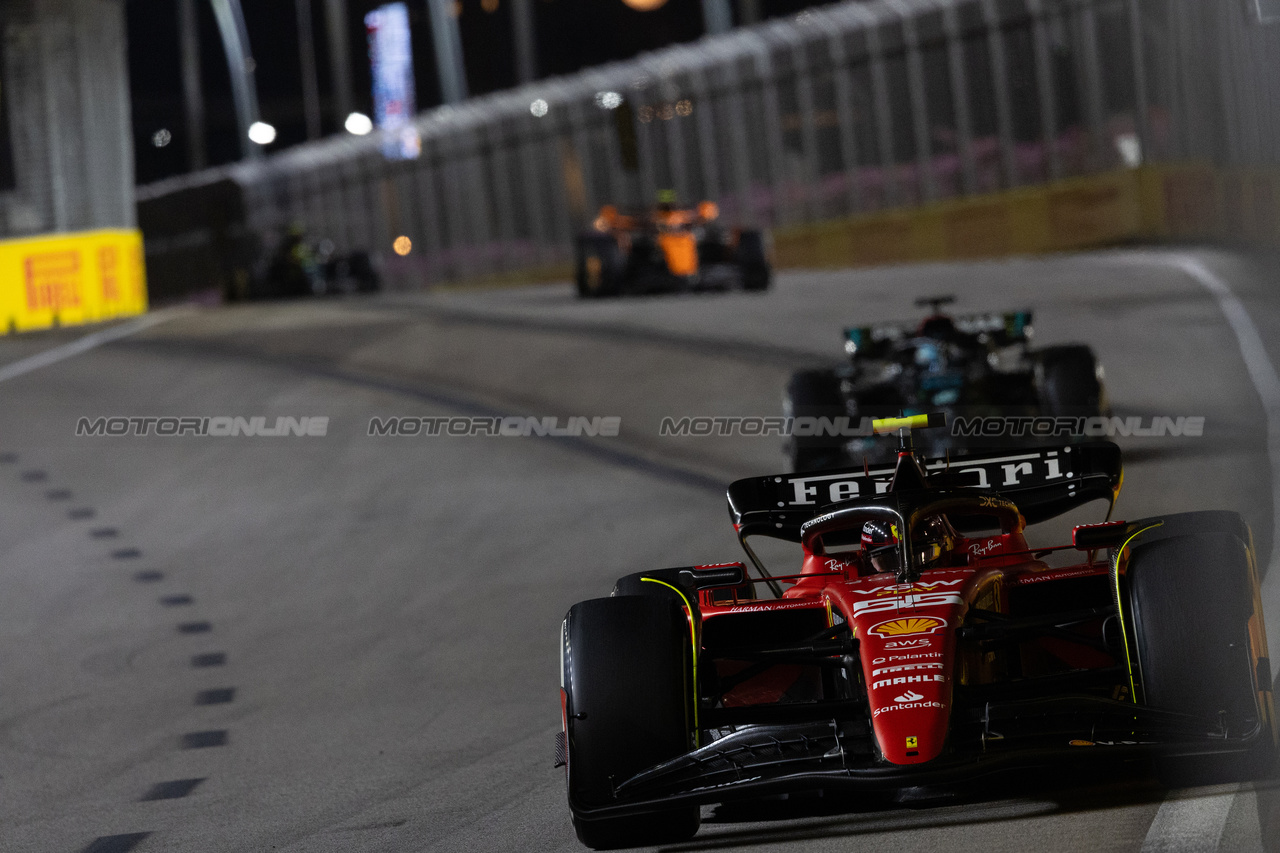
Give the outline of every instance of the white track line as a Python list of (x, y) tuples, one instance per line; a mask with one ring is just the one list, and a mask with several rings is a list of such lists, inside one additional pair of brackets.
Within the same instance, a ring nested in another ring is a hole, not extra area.
[(1223, 279), (1212, 272), (1198, 258), (1182, 255), (1172, 255), (1170, 261), (1214, 295), (1223, 314), (1234, 332), (1249, 375), (1260, 397), (1266, 418), (1267, 434), (1267, 448), (1271, 472), (1273, 511), (1273, 536), (1267, 575), (1280, 563), (1280, 542), (1275, 538), (1280, 532), (1280, 456), (1280, 378), (1268, 355), (1262, 338), (1242, 303)]
[(112, 341), (129, 336), (189, 312), (189, 308), (156, 311), (122, 324), (86, 335), (74, 341), (0, 367), (0, 383), (75, 356)]
[[(1267, 575), (1269, 585), (1279, 582), (1280, 538), (1280, 378), (1266, 350), (1262, 337), (1243, 304), (1225, 280), (1210, 270), (1200, 259), (1190, 255), (1171, 254), (1156, 257), (1192, 278), (1213, 296), (1234, 334), (1250, 378), (1260, 398), (1266, 419), (1267, 445), (1272, 491), (1272, 536)], [(1243, 786), (1235, 785), (1205, 796), (1164, 800), (1150, 827), (1142, 848), (1142, 853), (1212, 853), (1219, 849), (1231, 810)], [(1274, 637), (1279, 626), (1272, 626), (1268, 633)], [(1252, 793), (1251, 785), (1243, 793)]]
[(1217, 792), (1185, 799), (1166, 799), (1160, 807), (1141, 848), (1143, 853), (1216, 853), (1225, 829), (1228, 816), (1240, 789), (1240, 785), (1230, 785)]

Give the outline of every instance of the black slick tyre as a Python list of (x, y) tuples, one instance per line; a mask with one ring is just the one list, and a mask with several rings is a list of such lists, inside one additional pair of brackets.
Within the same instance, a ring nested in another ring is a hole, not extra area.
[[(838, 377), (830, 370), (805, 370), (794, 373), (788, 382), (783, 399), (783, 416), (790, 418), (832, 419), (848, 416)], [(794, 431), (784, 440), (784, 449), (792, 470), (797, 472), (839, 467), (847, 462), (842, 443), (842, 438), (824, 433), (817, 435), (796, 435)]]
[(768, 289), (771, 281), (771, 271), (768, 261), (763, 235), (758, 231), (742, 231), (739, 237), (736, 253), (736, 258), (741, 271), (743, 290), (750, 292), (762, 292)]
[(1036, 373), (1041, 407), (1049, 416), (1094, 416), (1106, 414), (1108, 407), (1097, 360), (1090, 347), (1083, 345), (1066, 345), (1046, 348), (1039, 353), (1038, 368)]
[(635, 816), (592, 818), (591, 809), (613, 804), (615, 787), (642, 770), (692, 749), (692, 724), (690, 718), (692, 640), (685, 611), (667, 596), (626, 595), (584, 601), (571, 608), (565, 620), (562, 664), (566, 706), (568, 797), (578, 840), (596, 850), (677, 842), (695, 835), (700, 823), (700, 809), (695, 805)]
[(575, 282), (577, 295), (581, 298), (595, 298), (616, 295), (619, 287), (618, 279), (621, 272), (622, 263), (618, 246), (612, 238), (601, 235), (587, 235), (579, 238), (577, 245), (575, 269)]
[[(1276, 732), (1270, 704), (1270, 672), (1261, 683), (1260, 669), (1271, 667), (1264, 648), (1258, 649), (1258, 583), (1249, 544), (1230, 531), (1207, 524), (1202, 532), (1164, 537), (1132, 547), (1122, 584), (1124, 607), (1143, 704), (1203, 718), (1208, 726), (1225, 726), (1228, 738), (1253, 737), (1252, 746), (1246, 756), (1163, 759), (1156, 766), (1164, 782), (1175, 786), (1233, 778), (1252, 778), (1269, 771), (1276, 760)], [(1194, 513), (1187, 516), (1214, 516), (1226, 513)]]

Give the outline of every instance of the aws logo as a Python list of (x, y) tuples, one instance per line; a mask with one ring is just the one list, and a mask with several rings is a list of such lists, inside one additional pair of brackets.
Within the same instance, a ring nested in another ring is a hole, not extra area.
[[(885, 650), (898, 650), (918, 648), (931, 646), (932, 640), (928, 638), (918, 638), (920, 639), (908, 640), (891, 641), (884, 644)], [(936, 654), (931, 656), (937, 656)]]

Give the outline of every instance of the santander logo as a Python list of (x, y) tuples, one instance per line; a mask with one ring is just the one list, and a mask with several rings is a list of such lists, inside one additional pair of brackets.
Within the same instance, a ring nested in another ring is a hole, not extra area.
[(902, 695), (895, 697), (894, 701), (899, 703), (914, 702), (921, 700), (923, 696), (913, 691), (908, 691)]

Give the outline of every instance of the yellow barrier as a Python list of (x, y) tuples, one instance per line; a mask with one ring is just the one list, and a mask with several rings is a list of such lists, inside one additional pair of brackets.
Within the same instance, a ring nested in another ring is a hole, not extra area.
[(780, 229), (774, 234), (777, 267), (836, 267), (964, 259), (1075, 250), (1140, 241), (1181, 240), (1215, 240), (1271, 246), (1280, 245), (1280, 171), (1272, 169), (1223, 169), (1195, 163), (1144, 167), (1026, 187), (973, 198), (949, 200), (913, 208)]
[(87, 323), (143, 313), (148, 309), (141, 233), (135, 230), (120, 229), (62, 234), (19, 240), (0, 241), (0, 334), (21, 331)]

